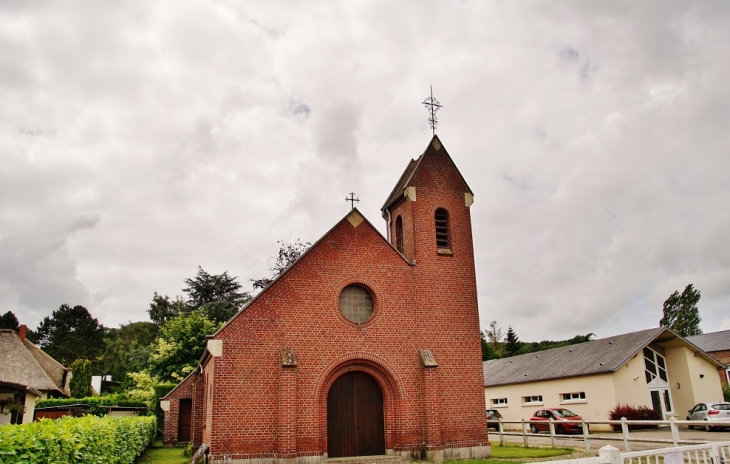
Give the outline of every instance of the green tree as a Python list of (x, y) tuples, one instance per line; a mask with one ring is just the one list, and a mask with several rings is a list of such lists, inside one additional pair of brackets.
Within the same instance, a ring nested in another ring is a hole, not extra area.
[(37, 344), (49, 355), (65, 366), (69, 366), (77, 359), (89, 359), (92, 363), (92, 369), (99, 368), (104, 348), (104, 329), (97, 319), (92, 317), (88, 310), (84, 307), (79, 305), (72, 307), (64, 304), (50, 316), (45, 317), (39, 325), (37, 331)]
[(19, 328), (19, 322), (16, 316), (13, 312), (9, 311), (0, 316), (0, 329), (11, 329), (17, 332)]
[(516, 334), (511, 325), (510, 325), (508, 329), (507, 333), (505, 337), (505, 356), (510, 357), (519, 354), (522, 344)]
[(149, 306), (148, 313), (151, 321), (158, 326), (162, 325), (167, 321), (179, 315), (190, 311), (191, 309), (179, 295), (173, 300), (167, 295), (161, 296), (155, 290), (153, 297), (153, 299)]
[(492, 345), (487, 341), (486, 331), (481, 331), (481, 338), (482, 360), (484, 361), (493, 359), (497, 359), (501, 358), (500, 353), (493, 349)]
[(258, 289), (262, 289), (268, 285), (277, 277), (281, 274), (303, 254), (308, 250), (312, 243), (306, 242), (302, 243), (299, 238), (293, 243), (287, 244), (282, 241), (276, 241), (280, 246), (277, 259), (273, 268), (270, 269), (273, 273), (271, 277), (266, 277), (258, 279), (249, 279), (252, 283), (254, 290)]
[(701, 297), (700, 291), (694, 288), (692, 284), (688, 284), (681, 295), (676, 291), (663, 303), (663, 316), (659, 323), (662, 326), (668, 327), (678, 334), (683, 337), (702, 334), (703, 333), (699, 325), (701, 321), (697, 304)]
[(103, 358), (103, 374), (112, 374), (112, 379), (121, 382), (125, 382), (127, 373), (142, 371), (147, 365), (150, 353), (151, 345), (155, 340), (160, 328), (152, 322), (131, 322), (122, 325), (118, 328), (105, 329), (104, 341), (105, 347)]
[(501, 358), (502, 347), (502, 343), (501, 343), (503, 336), (502, 328), (498, 325), (497, 321), (492, 321), (486, 331), (486, 338), (493, 351), (495, 351)]
[(193, 371), (206, 347), (206, 335), (211, 334), (216, 331), (221, 324), (210, 320), (200, 311), (194, 311), (189, 314), (178, 316), (166, 322), (160, 329), (159, 336), (152, 345), (149, 360), (149, 372), (163, 381), (180, 381), (189, 373)]
[(92, 380), (91, 363), (88, 359), (76, 359), (72, 365), (72, 375), (69, 384), (70, 393), (72, 398), (84, 398), (92, 395), (91, 380)]
[(199, 265), (196, 277), (185, 279), (186, 286), (183, 290), (188, 296), (187, 305), (194, 310), (200, 310), (210, 319), (216, 322), (224, 322), (234, 315), (250, 298), (250, 293), (242, 291), (236, 276), (228, 276), (227, 271), (219, 275), (213, 275), (206, 272)]

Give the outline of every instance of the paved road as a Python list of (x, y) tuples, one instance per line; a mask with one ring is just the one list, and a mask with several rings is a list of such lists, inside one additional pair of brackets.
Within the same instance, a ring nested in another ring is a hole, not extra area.
[[(673, 446), (671, 432), (668, 427), (652, 430), (630, 431), (630, 437), (638, 439), (643, 441), (632, 441), (630, 445), (632, 451), (637, 451), (664, 448)], [(713, 441), (717, 442), (724, 441), (730, 441), (730, 430), (707, 432), (703, 430), (690, 430), (683, 426), (679, 426), (679, 440), (697, 441), (703, 443)], [(590, 436), (591, 451), (596, 453), (599, 448), (610, 444), (624, 451), (623, 435), (619, 433), (603, 432), (596, 432)], [(582, 449), (584, 445), (581, 435), (574, 438), (556, 438), (556, 445), (560, 447), (570, 447)], [(551, 446), (551, 440), (549, 434), (542, 432), (537, 437), (529, 436), (529, 444), (539, 446)], [(489, 434), (489, 440), (494, 445), (499, 444), (499, 434), (490, 429)], [(523, 443), (523, 436), (505, 436), (507, 442)], [(665, 440), (665, 442), (649, 442), (643, 440), (655, 440)], [(691, 443), (680, 443), (679, 446), (686, 445)], [(612, 438), (611, 440), (604, 438)]]

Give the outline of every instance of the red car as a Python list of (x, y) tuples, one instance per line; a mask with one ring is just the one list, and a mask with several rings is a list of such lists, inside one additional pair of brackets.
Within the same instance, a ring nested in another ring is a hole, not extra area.
[[(553, 419), (556, 434), (575, 433), (582, 433), (583, 431), (581, 423), (582, 417), (569, 410), (562, 408), (552, 408), (550, 409), (544, 409), (536, 411), (530, 419), (530, 429), (532, 433), (537, 433), (540, 431), (549, 431), (549, 419)], [(570, 423), (566, 421), (579, 421), (576, 423)]]

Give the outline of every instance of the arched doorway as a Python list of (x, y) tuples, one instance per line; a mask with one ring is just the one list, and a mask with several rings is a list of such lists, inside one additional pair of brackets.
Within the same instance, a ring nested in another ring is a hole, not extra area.
[(327, 431), (328, 457), (380, 455), (385, 454), (385, 445), (383, 395), (381, 388), (374, 378), (364, 372), (358, 371), (352, 371), (344, 374), (335, 380), (328, 393), (327, 400)]

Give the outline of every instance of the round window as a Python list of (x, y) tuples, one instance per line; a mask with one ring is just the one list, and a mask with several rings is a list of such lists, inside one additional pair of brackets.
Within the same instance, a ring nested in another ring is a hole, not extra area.
[(347, 319), (355, 323), (361, 323), (367, 321), (372, 315), (374, 308), (373, 298), (367, 289), (358, 285), (349, 285), (342, 290), (339, 299), (340, 310)]

